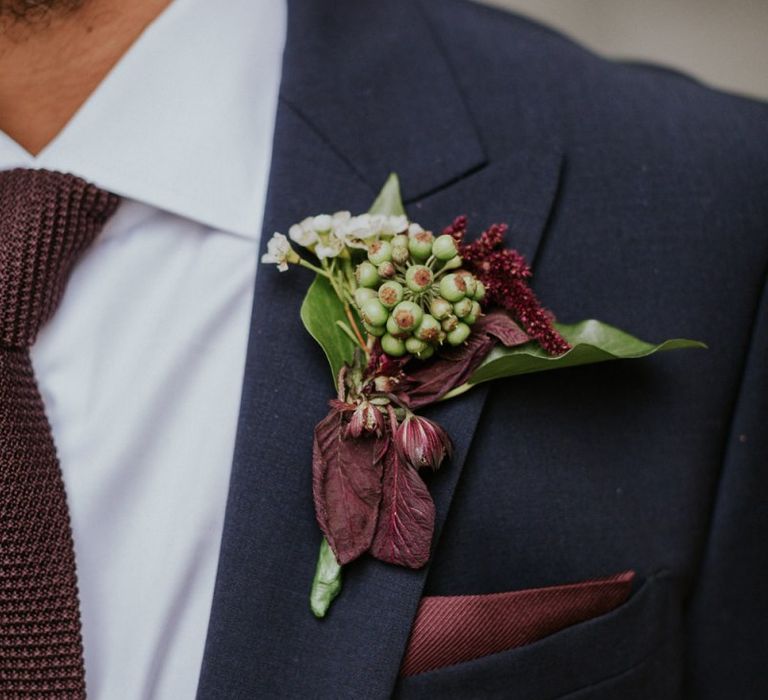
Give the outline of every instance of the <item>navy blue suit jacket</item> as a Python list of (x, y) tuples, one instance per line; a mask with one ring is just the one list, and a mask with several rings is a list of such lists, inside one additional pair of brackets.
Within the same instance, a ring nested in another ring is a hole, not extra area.
[[(457, 0), (292, 0), (263, 240), (309, 213), (366, 209), (390, 171), (399, 172), (411, 217), (437, 230), (465, 212), (476, 230), (496, 221), (510, 222), (509, 241), (535, 265), (535, 289), (564, 322), (595, 316), (651, 340), (681, 336), (706, 340), (711, 349), (515, 378), (476, 390), (428, 411), (456, 438), (456, 455), (429, 483), (437, 505), (439, 531), (429, 567), (418, 572), (387, 566), (366, 557), (346, 569), (344, 592), (325, 621), (313, 618), (307, 604), (320, 538), (312, 507), (310, 466), (312, 427), (325, 414), (332, 387), (323, 354), (303, 329), (297, 314), (311, 275), (263, 268), (258, 275), (240, 420), (218, 576), (198, 698), (517, 698), (755, 699), (768, 697), (765, 628), (768, 618), (768, 506), (768, 301), (764, 295), (768, 254), (768, 106), (718, 92), (669, 70), (605, 61), (550, 30), (513, 16)], [(399, 665), (420, 596), (498, 592), (579, 581), (633, 568), (643, 580), (628, 602), (609, 614), (572, 627), (529, 646), (400, 680)]]

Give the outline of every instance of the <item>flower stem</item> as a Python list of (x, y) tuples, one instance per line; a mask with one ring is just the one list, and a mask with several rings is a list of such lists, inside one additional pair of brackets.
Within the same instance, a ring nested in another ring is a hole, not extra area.
[(363, 337), (358, 327), (350, 308), (349, 304), (345, 302), (344, 305), (345, 311), (348, 318), (357, 338), (357, 341), (366, 354), (366, 357), (368, 357), (369, 351), (366, 342)]
[(337, 320), (336, 325), (351, 339), (354, 344), (359, 344), (359, 340), (347, 324), (341, 320)]
[(323, 276), (331, 280), (331, 275), (327, 271), (320, 268), (316, 266), (302, 258), (299, 258), (299, 262), (297, 264), (301, 266), (311, 270), (318, 274)]

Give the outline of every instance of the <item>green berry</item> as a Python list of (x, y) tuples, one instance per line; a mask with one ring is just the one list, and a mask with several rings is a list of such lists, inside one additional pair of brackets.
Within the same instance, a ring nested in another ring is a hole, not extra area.
[(421, 231), (409, 237), (408, 248), (412, 256), (417, 260), (425, 260), (431, 255), (434, 237), (432, 233), (428, 231)]
[(408, 236), (405, 234), (398, 234), (392, 238), (390, 242), (394, 248), (399, 247), (404, 248), (408, 248)]
[(441, 327), (439, 321), (429, 314), (424, 314), (423, 319), (414, 332), (415, 337), (424, 342), (435, 344), (439, 342)]
[(402, 340), (387, 333), (381, 339), (381, 346), (385, 353), (391, 356), (400, 357), (405, 354), (406, 350), (405, 344)]
[(424, 352), (427, 348), (427, 343), (424, 342), (414, 337), (409, 337), (405, 342), (405, 346), (407, 351), (411, 354), (415, 355), (419, 355)]
[(472, 309), (470, 313), (462, 319), (465, 323), (469, 325), (473, 325), (482, 314), (482, 310), (479, 303), (476, 301), (472, 301)]
[(465, 284), (466, 289), (465, 292), (466, 296), (473, 297), (476, 290), (476, 280), (472, 274), (465, 270), (459, 270), (456, 274), (461, 277)]
[(441, 321), (441, 327), (444, 332), (449, 333), (454, 330), (457, 326), (459, 322), (455, 315), (452, 314)]
[(426, 345), (424, 350), (416, 354), (419, 359), (424, 360), (429, 359), (433, 355), (435, 351), (434, 346), (430, 345)]
[(377, 240), (369, 244), (368, 249), (368, 258), (370, 262), (377, 266), (383, 263), (391, 261), (392, 255), (392, 247), (389, 241), (381, 240)]
[(447, 234), (443, 234), (435, 239), (432, 248), (432, 253), (438, 260), (445, 261), (449, 260), (457, 255), (457, 250), (455, 242), (452, 236)]
[(412, 265), (407, 269), (405, 279), (408, 287), (412, 292), (420, 293), (430, 288), (433, 282), (433, 275), (431, 270), (427, 267), (423, 265)]
[(435, 297), (430, 305), (430, 312), (436, 319), (440, 320), (448, 316), (452, 311), (452, 304), (441, 297)]
[(465, 342), (471, 331), (470, 327), (464, 323), (459, 323), (454, 330), (450, 331), (447, 335), (447, 340), (450, 345), (457, 346)]
[(465, 297), (453, 305), (453, 309), (455, 314), (458, 318), (463, 318), (471, 313), (472, 309), (473, 302), (470, 298)]
[(410, 332), (421, 323), (423, 316), (423, 312), (417, 304), (409, 301), (402, 301), (392, 310), (392, 317), (400, 330)]
[(387, 310), (383, 304), (377, 299), (370, 299), (365, 302), (361, 308), (361, 315), (364, 322), (374, 326), (384, 326), (389, 315)]
[(441, 296), (451, 302), (456, 302), (464, 298), (466, 290), (466, 285), (462, 276), (454, 273), (447, 275), (441, 279), (439, 287)]
[(392, 262), (396, 264), (403, 265), (410, 259), (410, 255), (408, 247), (397, 246), (392, 248)]
[(387, 333), (394, 337), (401, 338), (405, 338), (409, 336), (409, 332), (401, 330), (397, 324), (394, 317), (390, 315), (385, 325)]
[(485, 296), (486, 291), (485, 286), (482, 281), (478, 280), (476, 282), (476, 287), (475, 292), (473, 296), (476, 301), (481, 301)]
[(377, 269), (370, 261), (364, 261), (358, 265), (355, 272), (357, 281), (361, 287), (372, 288), (376, 286), (380, 281)]
[(445, 263), (441, 269), (441, 271), (446, 271), (460, 268), (463, 263), (463, 259), (457, 255), (450, 259)]
[(388, 281), (381, 285), (378, 292), (378, 300), (388, 309), (392, 309), (399, 303), (402, 301), (404, 291), (402, 285), (395, 281)]
[(364, 327), (367, 333), (375, 337), (380, 337), (384, 335), (386, 331), (384, 327), (380, 326), (373, 326), (364, 322)]
[(360, 287), (354, 291), (354, 295), (355, 303), (360, 309), (367, 300), (377, 298), (377, 294), (375, 290), (368, 288), (364, 287)]
[(394, 264), (390, 261), (387, 261), (380, 264), (377, 269), (379, 276), (383, 279), (389, 279), (393, 278), (396, 274), (396, 269)]

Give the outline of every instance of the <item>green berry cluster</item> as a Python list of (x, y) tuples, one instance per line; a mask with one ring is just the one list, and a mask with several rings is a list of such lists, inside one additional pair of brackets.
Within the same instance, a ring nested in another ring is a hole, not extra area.
[(408, 234), (399, 234), (388, 240), (376, 240), (369, 245), (367, 259), (356, 267), (355, 274), (357, 285), (354, 298), (367, 332), (381, 339), (382, 350), (391, 356), (400, 357), (408, 353), (423, 359), (429, 358), (442, 343), (457, 346), (465, 342), (470, 334), (470, 327), (481, 314), (480, 302), (486, 293), (482, 282), (461, 267), (462, 261), (453, 238), (449, 235), (436, 236), (415, 226)]

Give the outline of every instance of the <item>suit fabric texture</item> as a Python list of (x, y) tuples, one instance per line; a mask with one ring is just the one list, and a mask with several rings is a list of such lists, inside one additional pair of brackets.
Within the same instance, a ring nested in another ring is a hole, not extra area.
[[(322, 353), (302, 327), (297, 311), (312, 276), (261, 268), (257, 281), (241, 411), (216, 588), (198, 692), (200, 698), (541, 698), (709, 699), (768, 697), (763, 631), (768, 614), (767, 535), (768, 301), (764, 296), (768, 242), (768, 106), (717, 92), (672, 71), (606, 61), (534, 22), (458, 0), (292, 0), (263, 239), (311, 213), (366, 210), (390, 171), (399, 173), (409, 216), (436, 231), (466, 213), (475, 232), (498, 220), (510, 222), (507, 242), (534, 263), (534, 289), (564, 322), (596, 317), (649, 340), (682, 337), (703, 339), (711, 348), (504, 380), (428, 410), (456, 441), (454, 458), (429, 479), (439, 523), (430, 565), (419, 572), (392, 567), (366, 557), (345, 568), (343, 593), (324, 621), (310, 615), (308, 596), (320, 540), (311, 497), (311, 428), (324, 416), (333, 385)], [(611, 612), (567, 628), (530, 645), (408, 677), (398, 675), (413, 620), (422, 596), (477, 595), (573, 583), (632, 569), (640, 582), (626, 603)]]

